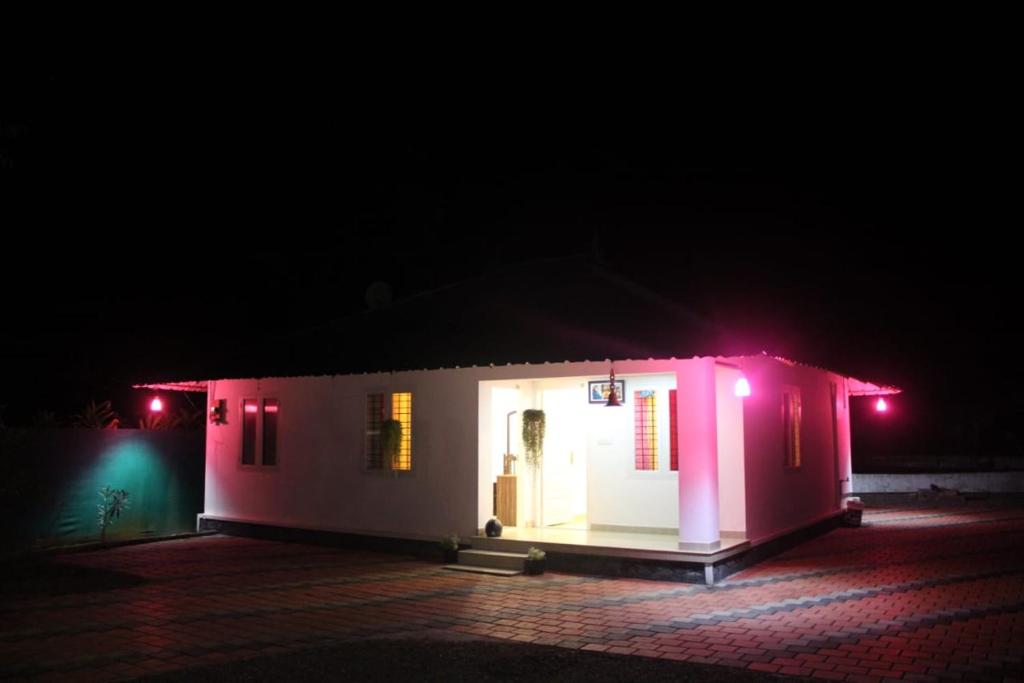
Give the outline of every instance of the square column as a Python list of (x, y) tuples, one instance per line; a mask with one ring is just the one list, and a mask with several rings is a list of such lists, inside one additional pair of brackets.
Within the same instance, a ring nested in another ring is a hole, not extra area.
[(682, 362), (676, 372), (678, 450), (679, 548), (683, 550), (714, 551), (720, 547), (718, 455), (717, 435), (715, 362), (713, 358), (696, 358)]

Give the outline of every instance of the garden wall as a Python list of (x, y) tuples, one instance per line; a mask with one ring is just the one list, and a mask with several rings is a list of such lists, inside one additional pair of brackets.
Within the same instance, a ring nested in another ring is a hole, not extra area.
[(130, 429), (112, 430), (64, 429), (58, 430), (6, 430), (0, 434), (0, 456), (4, 483), (0, 498), (5, 521), (2, 535), (6, 550), (29, 547), (50, 547), (99, 540), (98, 507), (102, 500), (98, 491), (105, 486), (129, 491), (129, 509), (107, 529), (107, 541), (165, 536), (195, 530), (196, 517), (203, 509), (204, 477), (204, 432), (147, 431)]

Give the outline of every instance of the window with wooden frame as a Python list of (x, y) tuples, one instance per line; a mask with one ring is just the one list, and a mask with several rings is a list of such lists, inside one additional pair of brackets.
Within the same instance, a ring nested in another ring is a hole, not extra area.
[(678, 458), (679, 453), (678, 444), (677, 409), (677, 389), (669, 389), (669, 417), (670, 439), (670, 471), (678, 471), (679, 467)]
[[(407, 471), (411, 470), (412, 446), (412, 392), (396, 392), (391, 394), (379, 393), (371, 393), (366, 395), (365, 437), (366, 470), (396, 470)], [(382, 445), (381, 432), (383, 423), (388, 417), (399, 422), (402, 428), (402, 433), (398, 455), (392, 465), (390, 457), (385, 457)]]
[[(278, 437), (279, 400), (270, 398), (262, 399), (262, 416), (260, 400), (252, 398), (242, 400), (242, 433), (241, 464), (249, 466), (276, 466), (278, 451), (277, 445)], [(260, 458), (256, 459), (259, 451)]]
[(651, 390), (639, 390), (634, 392), (635, 464), (635, 470), (654, 471), (658, 469), (657, 457), (658, 441), (656, 418), (656, 407), (655, 392)]
[(801, 464), (801, 399), (799, 387), (784, 387), (782, 395), (782, 415), (785, 463), (786, 468), (799, 468)]
[(277, 442), (279, 411), (279, 403), (277, 399), (263, 399), (263, 409), (262, 456), (261, 461), (264, 466), (277, 466)]

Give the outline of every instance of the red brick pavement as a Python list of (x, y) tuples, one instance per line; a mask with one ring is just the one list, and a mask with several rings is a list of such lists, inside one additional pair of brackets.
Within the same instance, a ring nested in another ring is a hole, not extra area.
[(867, 511), (862, 529), (840, 529), (736, 575), (715, 587), (549, 573), (540, 577), (501, 578), (443, 571), (438, 565), (389, 555), (226, 537), (208, 537), (60, 556), (59, 564), (130, 580), (120, 587), (44, 596), (16, 592), (0, 605), (0, 678), (113, 680), (369, 637), (443, 632), (675, 660), (704, 662), (853, 683), (875, 681), (1020, 680), (1024, 631), (1024, 510), (987, 503), (955, 508), (887, 508)]

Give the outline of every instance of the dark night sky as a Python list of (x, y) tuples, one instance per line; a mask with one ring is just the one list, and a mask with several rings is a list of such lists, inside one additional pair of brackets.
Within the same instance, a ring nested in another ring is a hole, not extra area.
[(328, 89), (316, 78), (164, 73), (141, 84), (135, 73), (102, 80), (56, 68), (6, 85), (0, 121), (0, 166), (4, 179), (3, 317), (0, 323), (1, 404), (7, 404), (7, 421), (24, 420), (36, 410), (72, 411), (91, 397), (131, 401), (123, 386), (151, 375), (189, 377), (210, 351), (362, 310), (364, 289), (372, 280), (390, 281), (397, 298), (478, 275), (497, 264), (601, 250), (609, 267), (689, 305), (770, 351), (905, 387), (901, 424), (892, 428), (900, 448), (928, 450), (944, 439), (939, 423), (982, 421), (999, 444), (1021, 435), (1020, 369), (1012, 360), (1021, 343), (1017, 249), (1009, 233), (1018, 221), (1006, 208), (1017, 178), (1009, 173), (1003, 134), (1011, 115), (995, 94), (958, 109), (894, 83), (868, 97), (835, 92), (799, 113), (760, 100), (724, 113), (666, 115), (657, 108), (568, 106), (526, 92), (448, 90), (428, 84), (381, 90), (343, 80)]

